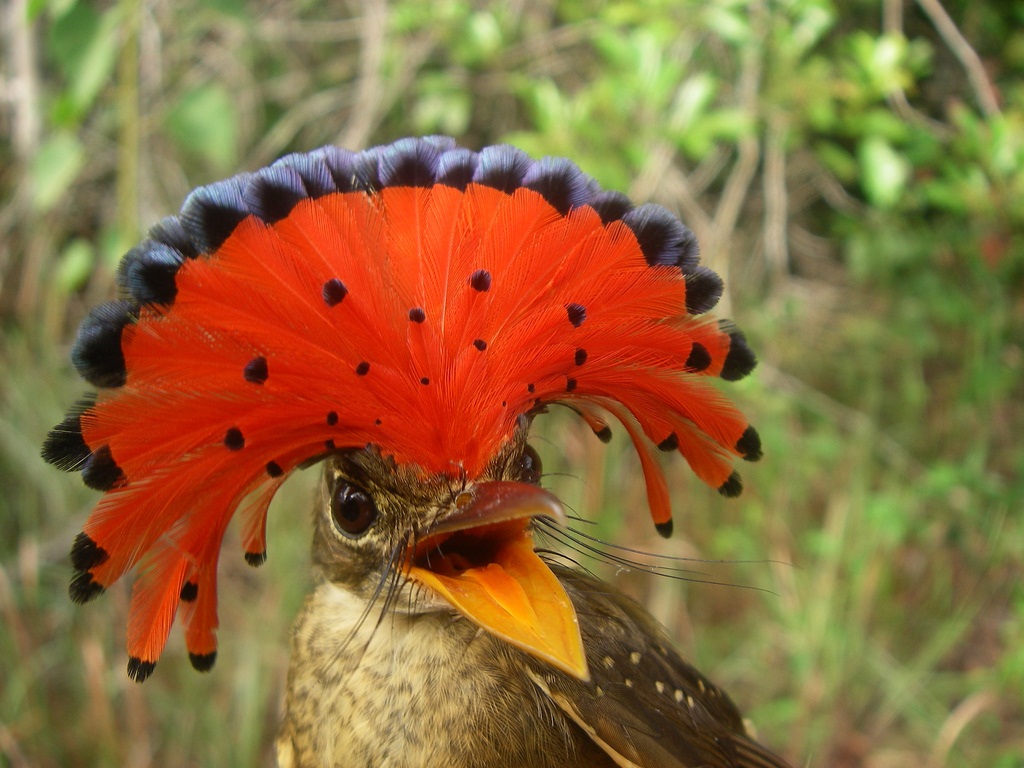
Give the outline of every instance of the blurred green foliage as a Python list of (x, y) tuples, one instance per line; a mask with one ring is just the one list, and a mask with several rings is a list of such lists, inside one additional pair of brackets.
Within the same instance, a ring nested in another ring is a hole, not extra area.
[(174, 642), (153, 680), (138, 688), (123, 673), (124, 586), (84, 610), (66, 601), (67, 549), (95, 496), (43, 466), (36, 453), (46, 431), (82, 390), (65, 359), (68, 341), (86, 308), (113, 293), (113, 270), (125, 247), (198, 185), (330, 142), (360, 147), (411, 134), (448, 132), (470, 147), (508, 140), (533, 154), (570, 156), (603, 184), (677, 210), (702, 240), (705, 259), (728, 280), (726, 308), (746, 330), (762, 360), (760, 373), (738, 388), (764, 439), (766, 459), (746, 472), (747, 490), (739, 501), (723, 501), (673, 469), (680, 540), (663, 544), (650, 534), (635, 458), (620, 440), (605, 448), (567, 419), (551, 416), (541, 448), (555, 488), (606, 538), (664, 555), (697, 557), (687, 582), (619, 572), (618, 583), (642, 596), (695, 660), (734, 693), (769, 740), (802, 766), (1018, 766), (1024, 764), (1024, 448), (1024, 4), (1018, 0), (648, 0), (493, 3), (409, 0), (288, 4), (219, 0), (161, 3), (36, 0), (8, 3), (0, 80), (0, 316), (0, 486), (0, 765), (271, 765), (288, 627), (308, 584), (305, 519), (312, 476), (291, 483), (271, 511), (271, 560), (261, 574), (238, 565), (229, 541), (222, 566), (222, 651), (211, 676), (194, 675)]

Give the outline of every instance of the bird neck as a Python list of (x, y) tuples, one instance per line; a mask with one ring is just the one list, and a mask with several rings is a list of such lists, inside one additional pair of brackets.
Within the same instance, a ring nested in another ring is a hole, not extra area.
[[(296, 623), (293, 640), (284, 731), (278, 745), (295, 765), (370, 765), (382, 768), (436, 764), (482, 767), (511, 765), (552, 766), (574, 764), (576, 745), (559, 730), (537, 730), (535, 717), (543, 711), (546, 723), (564, 719), (523, 673), (522, 654), (486, 633), (453, 611), (433, 611), (413, 614), (384, 609), (382, 600), (368, 609), (364, 599), (335, 584), (324, 581), (309, 598)], [(387, 715), (401, 711), (401, 718)], [(301, 722), (302, 728), (288, 727)]]

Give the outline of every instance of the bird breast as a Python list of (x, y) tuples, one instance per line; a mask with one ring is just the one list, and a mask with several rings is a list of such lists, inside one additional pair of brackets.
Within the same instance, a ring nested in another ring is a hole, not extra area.
[(599, 765), (604, 761), (581, 763), (580, 744), (563, 715), (523, 673), (517, 652), (450, 610), (413, 614), (381, 609), (380, 602), (367, 612), (365, 600), (330, 582), (324, 582), (310, 595), (294, 627), (284, 723), (279, 741), (279, 762), (282, 768), (304, 768), (333, 766), (391, 768), (431, 765), (463, 767)]

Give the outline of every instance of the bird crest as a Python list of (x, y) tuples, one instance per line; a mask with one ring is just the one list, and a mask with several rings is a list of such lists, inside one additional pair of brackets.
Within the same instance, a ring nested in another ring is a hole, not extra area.
[(123, 259), (117, 278), (123, 297), (92, 310), (81, 326), (71, 355), (76, 369), (99, 392), (78, 403), (45, 441), (44, 458), (104, 493), (73, 546), (71, 598), (84, 603), (136, 567), (128, 634), (131, 675), (140, 680), (151, 672), (178, 615), (194, 667), (210, 668), (216, 649), (216, 567), (225, 527), (239, 510), (245, 558), (254, 565), (266, 558), (265, 519), (273, 494), (294, 470), (332, 451), (371, 445), (397, 462), (430, 474), (477, 476), (531, 414), (555, 402), (576, 410), (602, 439), (608, 437), (607, 413), (623, 424), (640, 456), (654, 522), (665, 536), (672, 530), (669, 494), (656, 451), (678, 451), (702, 481), (733, 497), (742, 487), (733, 462), (760, 458), (758, 434), (708, 379), (738, 380), (754, 367), (755, 359), (738, 330), (706, 314), (721, 297), (722, 280), (699, 262), (695, 237), (673, 214), (656, 204), (635, 206), (620, 193), (603, 190), (571, 162), (557, 158), (534, 159), (506, 144), (472, 152), (443, 137), (404, 140), (356, 153), (333, 147), (285, 157), (266, 168), (196, 189), (177, 215), (162, 220)]

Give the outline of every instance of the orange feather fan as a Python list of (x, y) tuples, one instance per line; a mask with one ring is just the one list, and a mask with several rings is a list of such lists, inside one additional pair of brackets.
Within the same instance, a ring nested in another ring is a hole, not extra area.
[(329, 146), (192, 192), (179, 215), (161, 221), (123, 261), (118, 279), (126, 297), (94, 309), (80, 329), (72, 357), (79, 372), (101, 392), (77, 405), (48, 438), (43, 457), (64, 470), (80, 470), (87, 485), (105, 492), (73, 547), (72, 600), (85, 602), (137, 566), (128, 633), (129, 673), (139, 681), (150, 675), (180, 608), (192, 665), (209, 670), (216, 653), (216, 566), (226, 525), (242, 504), (245, 557), (253, 565), (265, 559), (265, 516), (274, 492), (294, 469), (330, 451), (373, 444), (399, 462), (430, 472), (477, 477), (521, 422), (550, 402), (571, 406), (604, 440), (610, 434), (602, 410), (622, 422), (640, 454), (654, 522), (665, 536), (672, 530), (668, 489), (654, 449), (678, 450), (701, 479), (731, 496), (742, 488), (732, 460), (760, 458), (758, 434), (704, 378), (740, 379), (755, 366), (741, 333), (705, 315), (722, 293), (719, 277), (699, 263), (691, 231), (659, 205), (634, 206), (622, 195), (604, 191), (566, 159), (533, 160), (510, 146), (494, 146), (475, 154), (444, 138), (408, 139), (356, 154)]

